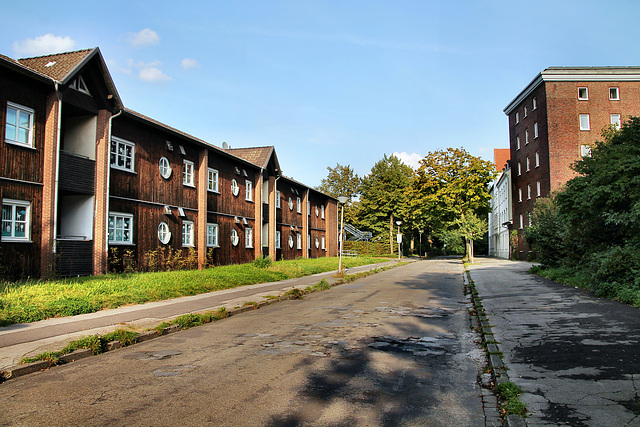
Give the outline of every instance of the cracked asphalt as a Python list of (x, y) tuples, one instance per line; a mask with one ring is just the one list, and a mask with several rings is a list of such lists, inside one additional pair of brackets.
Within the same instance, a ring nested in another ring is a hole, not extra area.
[(524, 390), (521, 400), (528, 406), (529, 413), (525, 421), (528, 426), (570, 425), (575, 426), (640, 426), (640, 398), (638, 392), (640, 385), (640, 310), (617, 302), (597, 298), (582, 289), (564, 286), (528, 273), (530, 263), (485, 258), (478, 258), (477, 262), (468, 268), (481, 298), (510, 379)]
[[(205, 325), (9, 381), (0, 386), (0, 425), (161, 425), (368, 426), (426, 425), (443, 426), (485, 426), (485, 393), (478, 383), (478, 377), (486, 363), (477, 333), (471, 330), (469, 322), (470, 301), (463, 293), (463, 267), (458, 259), (438, 259), (412, 263), (296, 300), (285, 301)], [(492, 418), (497, 414), (493, 400)]]

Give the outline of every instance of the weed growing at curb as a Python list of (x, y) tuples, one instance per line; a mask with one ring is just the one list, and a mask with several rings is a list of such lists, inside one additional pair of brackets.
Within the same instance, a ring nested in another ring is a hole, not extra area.
[(522, 394), (522, 389), (512, 382), (505, 382), (496, 386), (496, 390), (502, 400), (500, 407), (504, 415), (509, 415), (513, 414), (522, 416), (526, 416), (527, 409), (526, 405), (519, 400), (518, 396)]
[(48, 361), (52, 366), (58, 364), (60, 357), (73, 352), (79, 349), (90, 349), (93, 355), (101, 354), (106, 351), (109, 343), (113, 341), (120, 341), (122, 346), (127, 346), (135, 343), (139, 334), (133, 331), (124, 329), (119, 329), (101, 336), (95, 335), (85, 337), (72, 341), (60, 351), (47, 351), (33, 357), (26, 357), (21, 359), (19, 363), (24, 364), (40, 361)]
[(221, 307), (217, 312), (211, 312), (211, 311), (199, 313), (192, 313), (176, 317), (176, 318), (168, 322), (163, 322), (155, 328), (159, 335), (163, 334), (165, 329), (173, 325), (178, 325), (182, 330), (223, 319), (229, 317), (229, 313), (225, 307)]

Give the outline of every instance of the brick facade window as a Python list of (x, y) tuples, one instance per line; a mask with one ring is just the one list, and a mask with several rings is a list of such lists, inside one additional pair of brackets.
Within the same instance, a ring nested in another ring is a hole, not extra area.
[(578, 90), (578, 100), (588, 100), (588, 88), (586, 87), (579, 87)]
[(610, 87), (609, 90), (609, 99), (612, 100), (620, 100), (619, 88), (617, 87)]
[(582, 130), (586, 131), (590, 130), (590, 119), (589, 114), (580, 114), (579, 116), (580, 130)]
[(536, 110), (537, 108), (537, 101), (536, 97), (533, 97), (532, 102), (532, 110)]

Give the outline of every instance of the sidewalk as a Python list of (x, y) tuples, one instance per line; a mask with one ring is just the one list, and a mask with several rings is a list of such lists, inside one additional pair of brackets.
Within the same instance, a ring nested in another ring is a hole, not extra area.
[[(184, 314), (207, 311), (215, 311), (222, 306), (235, 313), (252, 308), (243, 305), (248, 302), (254, 302), (263, 305), (279, 300), (265, 298), (269, 296), (279, 296), (294, 288), (304, 289), (317, 283), (324, 279), (331, 284), (339, 281), (335, 277), (337, 270), (314, 275), (281, 281), (245, 286), (203, 294), (101, 311), (94, 313), (62, 318), (54, 318), (26, 324), (18, 324), (0, 328), (0, 372), (16, 364), (24, 357), (33, 356), (48, 351), (56, 351), (61, 349), (72, 340), (91, 335), (108, 333), (118, 328), (129, 327), (141, 332)], [(357, 267), (347, 269), (347, 275), (396, 264), (397, 260)]]
[(530, 426), (578, 425), (583, 426), (640, 426), (640, 310), (614, 301), (597, 298), (585, 290), (561, 285), (529, 273), (530, 263), (477, 257), (476, 263), (469, 266), (470, 275), (482, 301), (487, 317), (510, 381), (521, 387), (524, 393), (519, 399), (528, 406), (528, 416), (523, 420)]

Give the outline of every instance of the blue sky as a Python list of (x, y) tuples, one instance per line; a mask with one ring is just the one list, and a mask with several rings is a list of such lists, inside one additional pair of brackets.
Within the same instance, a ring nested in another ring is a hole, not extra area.
[(219, 146), (225, 141), (235, 148), (274, 145), (285, 174), (314, 187), (327, 175), (326, 167), (349, 164), (362, 176), (385, 154), (399, 153), (402, 158), (422, 158), (430, 151), (462, 146), (472, 154), (493, 161), (493, 148), (508, 148), (507, 119), (502, 110), (540, 71), (549, 66), (640, 65), (639, 1), (407, 1), (348, 0), (318, 1), (115, 1), (103, 2), (69, 1), (54, 5), (50, 2), (25, 0), (3, 4), (3, 24), (0, 28), (0, 53), (17, 58), (99, 46), (125, 106)]

